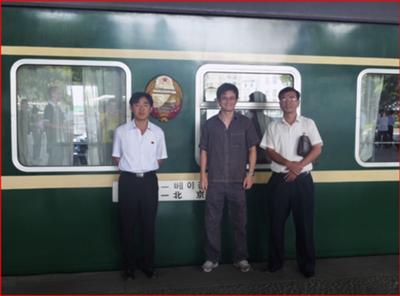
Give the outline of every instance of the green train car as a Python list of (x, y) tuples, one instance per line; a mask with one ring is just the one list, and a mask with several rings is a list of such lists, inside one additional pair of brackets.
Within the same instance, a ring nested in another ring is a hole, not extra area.
[[(238, 85), (240, 96), (237, 107), (240, 112), (254, 119), (262, 132), (269, 122), (281, 116), (276, 92), (291, 84), (303, 93), (298, 113), (315, 119), (324, 142), (323, 153), (315, 165), (313, 175), (316, 185), (315, 241), (317, 257), (357, 256), (398, 253), (399, 85), (399, 33), (398, 20), (346, 18), (313, 17), (312, 3), (299, 14), (294, 7), (288, 13), (276, 3), (254, 4), (252, 11), (244, 11), (243, 4), (224, 9), (210, 5), (204, 9), (194, 3), (179, 7), (176, 3), (154, 8), (150, 4), (116, 3), (22, 3), (2, 2), (2, 9), (2, 211), (2, 273), (6, 275), (112, 270), (121, 268), (116, 192), (117, 169), (111, 165), (112, 132), (117, 126), (130, 120), (128, 101), (132, 92), (146, 90), (153, 94), (155, 105), (152, 120), (165, 131), (169, 157), (158, 172), (160, 192), (156, 236), (156, 266), (200, 265), (204, 258), (204, 196), (198, 189), (198, 143), (201, 124), (219, 110), (215, 102), (216, 88), (224, 81)], [(248, 238), (250, 262), (266, 261), (268, 228), (265, 207), (265, 187), (270, 174), (268, 158), (259, 150), (255, 185), (248, 192)], [(230, 263), (232, 239), (227, 210), (223, 218), (222, 262)], [(286, 255), (292, 259), (295, 255), (294, 231), (291, 223), (287, 227)], [(51, 123), (46, 106), (58, 105), (56, 121)], [(398, 8), (396, 3), (382, 3), (380, 7)], [(352, 12), (341, 4), (342, 8), (331, 12)], [(51, 100), (52, 93), (57, 92), (57, 102)]]

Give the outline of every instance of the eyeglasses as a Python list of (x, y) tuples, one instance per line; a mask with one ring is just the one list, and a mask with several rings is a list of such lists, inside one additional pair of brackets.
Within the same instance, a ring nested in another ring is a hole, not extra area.
[(278, 99), (283, 102), (289, 101), (294, 102), (294, 101), (298, 101), (297, 97), (295, 96), (291, 96), (289, 97), (285, 97)]

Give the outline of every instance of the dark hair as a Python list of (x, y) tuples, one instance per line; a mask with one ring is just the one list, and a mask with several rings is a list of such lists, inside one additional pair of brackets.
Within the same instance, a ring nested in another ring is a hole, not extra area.
[(237, 100), (238, 98), (238, 89), (234, 84), (228, 83), (223, 83), (222, 85), (218, 87), (217, 92), (217, 100), (221, 99), (221, 96), (227, 91), (233, 91), (235, 93), (236, 97)]
[(268, 101), (266, 99), (266, 95), (263, 93), (259, 91), (256, 91), (252, 93), (249, 96), (249, 102), (264, 102)]
[(298, 101), (300, 98), (300, 92), (295, 89), (296, 88), (290, 87), (286, 87), (281, 90), (280, 91), (278, 95), (278, 98), (281, 99), (285, 93), (292, 91), (296, 93), (297, 99)]
[(51, 97), (52, 96), (54, 92), (60, 90), (60, 87), (58, 86), (53, 86), (55, 85), (51, 86), (48, 88), (48, 93)]
[(153, 99), (151, 95), (145, 92), (134, 92), (131, 97), (129, 102), (130, 106), (131, 106), (136, 103), (141, 99), (139, 98), (145, 97), (152, 108), (153, 104)]

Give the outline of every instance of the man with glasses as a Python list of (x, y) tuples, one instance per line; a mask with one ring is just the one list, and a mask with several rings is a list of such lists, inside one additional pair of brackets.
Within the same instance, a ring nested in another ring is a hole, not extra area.
[[(292, 87), (286, 87), (280, 91), (278, 95), (281, 109), (283, 113), (283, 118), (268, 125), (260, 145), (266, 152), (272, 161), (271, 165), (272, 175), (267, 185), (268, 211), (270, 229), (269, 240), (269, 259), (267, 268), (271, 273), (283, 268), (284, 254), (284, 237), (285, 223), (292, 210), (296, 233), (296, 253), (299, 270), (307, 278), (314, 276), (315, 272), (315, 256), (313, 232), (314, 208), (314, 185), (310, 172), (312, 168), (312, 162), (320, 155), (322, 148), (322, 141), (317, 128), (313, 120), (297, 114), (297, 109), (300, 103), (300, 93)], [(299, 139), (302, 135), (308, 136), (312, 146), (311, 151), (304, 157), (298, 155), (297, 150)]]
[[(247, 272), (251, 269), (248, 260), (246, 225), (247, 221), (246, 206), (246, 197), (245, 190), (252, 187), (256, 158), (256, 145), (260, 140), (250, 119), (239, 113), (235, 112), (235, 107), (238, 100), (238, 89), (234, 84), (224, 83), (217, 90), (217, 100), (220, 107), (220, 112), (206, 121), (203, 127), (200, 142), (200, 190), (207, 191), (206, 200), (205, 218), (206, 238), (206, 245), (205, 249), (206, 259), (202, 267), (204, 272), (209, 272), (218, 266), (220, 254), (221, 223), (225, 197), (228, 202), (231, 220), (234, 227), (234, 265), (243, 272)], [(248, 164), (248, 171), (246, 174), (246, 164)]]

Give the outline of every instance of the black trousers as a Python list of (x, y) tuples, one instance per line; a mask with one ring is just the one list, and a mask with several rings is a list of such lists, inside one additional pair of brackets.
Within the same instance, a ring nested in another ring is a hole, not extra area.
[(268, 212), (270, 221), (269, 248), (269, 260), (268, 264), (270, 268), (279, 268), (283, 266), (284, 256), (284, 239), (285, 223), (291, 211), (293, 216), (296, 234), (296, 256), (299, 269), (303, 272), (315, 272), (315, 253), (313, 232), (314, 216), (314, 186), (311, 174), (300, 174), (293, 182), (286, 182), (284, 179), (285, 174), (273, 173), (268, 183), (267, 189), (268, 207)]
[(393, 141), (393, 137), (394, 127), (393, 125), (388, 125), (388, 130), (387, 135), (388, 141), (392, 141), (391, 142)]
[[(158, 204), (158, 181), (155, 172), (146, 173), (143, 177), (138, 177), (133, 173), (122, 172), (119, 178), (118, 190), (120, 221), (120, 232), (121, 242), (124, 260), (124, 268), (133, 270), (139, 265), (140, 268), (152, 268), (154, 263), (155, 243), (155, 222)], [(135, 243), (135, 230), (141, 227), (142, 238), (138, 241), (142, 242), (143, 252), (142, 256), (138, 256), (138, 249)]]

